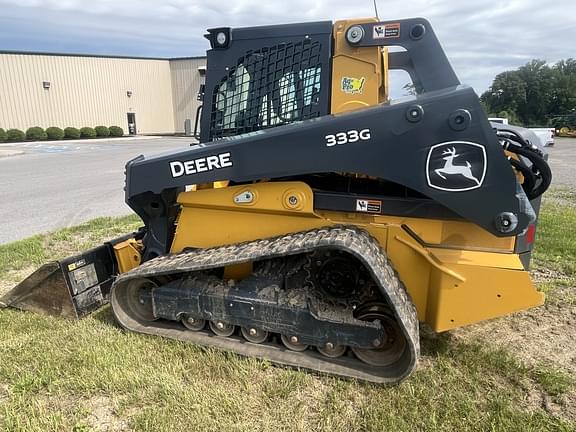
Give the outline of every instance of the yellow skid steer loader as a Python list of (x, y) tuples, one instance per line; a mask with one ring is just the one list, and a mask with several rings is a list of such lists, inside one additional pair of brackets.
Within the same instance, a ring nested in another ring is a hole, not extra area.
[[(275, 363), (381, 383), (400, 382), (415, 368), (419, 353), (419, 321), (440, 332), (543, 304), (543, 295), (536, 290), (528, 274), (540, 198), (551, 182), (551, 173), (537, 138), (528, 130), (489, 122), (473, 89), (460, 84), (429, 23), (422, 18), (380, 22), (374, 18), (232, 29), (225, 27), (208, 30), (207, 73), (200, 124), (200, 144), (156, 157), (141, 156), (126, 163), (126, 202), (143, 221), (143, 229), (75, 257), (45, 265), (5, 296), (4, 305), (69, 317), (81, 317), (109, 301), (115, 318), (126, 330), (177, 339), (271, 360)], [(409, 73), (417, 95), (390, 102), (388, 72), (399, 69)]]

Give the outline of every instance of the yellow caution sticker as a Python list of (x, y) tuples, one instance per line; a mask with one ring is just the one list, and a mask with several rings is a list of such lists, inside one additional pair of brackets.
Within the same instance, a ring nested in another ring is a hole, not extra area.
[(85, 265), (86, 263), (87, 262), (83, 259), (80, 260), (75, 262), (68, 265), (68, 270), (69, 272), (73, 271), (78, 268)]
[(341, 89), (344, 93), (353, 94), (362, 94), (363, 90), (365, 79), (364, 77), (360, 78), (347, 77), (343, 77), (341, 81)]

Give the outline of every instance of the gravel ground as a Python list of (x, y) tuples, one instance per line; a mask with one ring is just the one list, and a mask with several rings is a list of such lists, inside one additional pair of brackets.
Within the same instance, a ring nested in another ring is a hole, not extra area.
[(552, 187), (565, 187), (576, 190), (576, 177), (575, 173), (576, 167), (576, 139), (570, 138), (560, 138), (558, 136), (555, 140), (555, 145), (552, 147), (546, 147), (549, 154), (549, 162), (553, 172), (553, 176)]

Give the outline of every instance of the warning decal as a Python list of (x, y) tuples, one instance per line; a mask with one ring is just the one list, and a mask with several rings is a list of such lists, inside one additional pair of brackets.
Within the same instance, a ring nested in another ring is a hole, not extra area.
[(85, 265), (86, 263), (85, 259), (81, 259), (81, 260), (75, 262), (68, 265), (68, 270), (69, 272), (73, 271), (78, 268)]
[(356, 202), (356, 211), (361, 212), (372, 213), (376, 213), (380, 214), (382, 207), (382, 201), (376, 200), (367, 200), (358, 199)]
[(400, 38), (400, 23), (391, 23), (393, 24), (379, 25), (373, 25), (373, 39)]

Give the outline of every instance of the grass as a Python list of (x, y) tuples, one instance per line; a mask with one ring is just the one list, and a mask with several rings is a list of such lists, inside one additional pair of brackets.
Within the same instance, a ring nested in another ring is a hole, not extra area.
[[(558, 271), (571, 276), (576, 275), (576, 237), (574, 230), (576, 227), (576, 206), (568, 206), (552, 200), (546, 202), (544, 211), (541, 212), (538, 229), (534, 258), (539, 266)], [(574, 203), (576, 203), (576, 197), (574, 197)]]
[(134, 215), (117, 218), (104, 217), (93, 220), (77, 226), (63, 229), (53, 233), (43, 234), (0, 246), (0, 280), (11, 282), (21, 279), (21, 272), (29, 268), (33, 269), (50, 260), (58, 259), (81, 252), (101, 244), (103, 240), (107, 240), (138, 229), (143, 223)]
[(559, 396), (568, 392), (574, 383), (572, 379), (563, 372), (558, 370), (553, 369), (539, 368), (534, 371), (534, 376), (537, 381), (550, 396)]
[(471, 430), (534, 431), (573, 430), (573, 425), (542, 410), (522, 408), (526, 388), (533, 388), (556, 395), (568, 391), (566, 384), (558, 385), (558, 379), (527, 367), (505, 351), (488, 349), (477, 343), (454, 343), (448, 335), (424, 338), (424, 358), (433, 364), (428, 367), (420, 368), (409, 380), (396, 387), (387, 388), (273, 367), (266, 363), (213, 350), (205, 350), (183, 343), (125, 333), (112, 324), (110, 314), (107, 309), (85, 320), (73, 322), (10, 311), (0, 313), (0, 326), (2, 330), (0, 381), (9, 385), (9, 392), (0, 408), (0, 424), (7, 430), (35, 431), (62, 430), (93, 430), (86, 418), (96, 398), (105, 398), (109, 415), (114, 419), (127, 418), (132, 429), (145, 431), (224, 430), (313, 430), (352, 431)]
[(575, 231), (576, 225), (576, 192), (565, 189), (555, 189), (547, 193), (543, 210), (540, 214), (536, 242), (533, 257), (533, 267), (537, 269), (544, 269), (552, 275), (547, 280), (540, 283), (540, 287), (549, 297), (551, 301), (561, 301), (569, 304), (576, 305), (576, 290), (572, 289), (576, 284), (576, 235)]
[[(552, 363), (528, 365), (513, 352), (492, 347), (481, 340), (463, 340), (447, 334), (437, 335), (424, 333), (422, 341), (422, 364), (408, 380), (397, 386), (385, 387), (277, 367), (266, 362), (175, 341), (127, 333), (116, 327), (108, 307), (85, 319), (70, 321), (8, 310), (0, 311), (0, 431), (85, 431), (108, 430), (163, 431), (564, 431), (576, 431), (576, 419), (567, 408), (567, 397), (575, 391), (573, 378)], [(59, 257), (99, 244), (103, 238), (109, 238), (137, 228), (137, 219), (100, 219), (78, 227), (36, 237), (0, 247), (0, 279), (4, 279), (52, 257), (53, 251)], [(546, 281), (546, 289), (553, 295), (558, 289), (568, 287), (575, 272), (576, 243), (573, 235), (566, 235), (576, 224), (574, 209), (555, 202), (545, 202), (542, 212), (535, 260), (538, 269), (552, 269), (554, 277)], [(541, 399), (551, 400), (560, 408), (558, 413), (539, 403)]]

